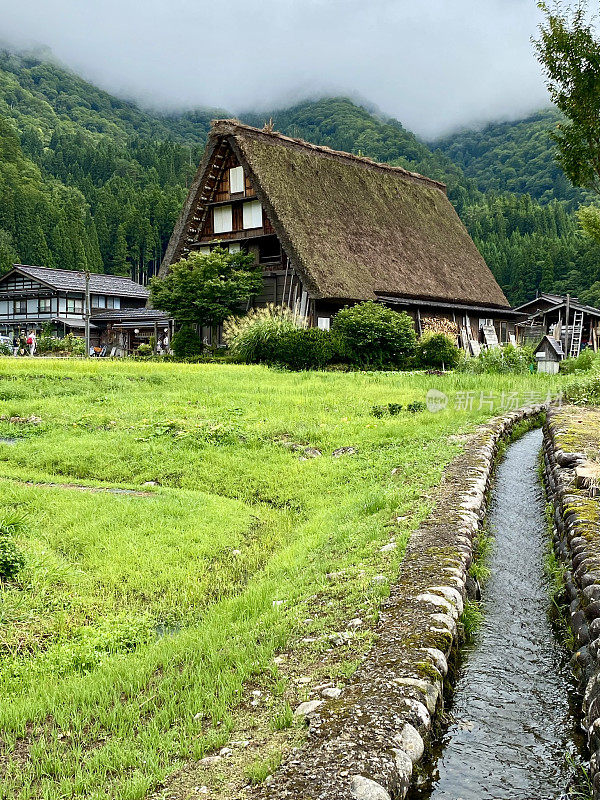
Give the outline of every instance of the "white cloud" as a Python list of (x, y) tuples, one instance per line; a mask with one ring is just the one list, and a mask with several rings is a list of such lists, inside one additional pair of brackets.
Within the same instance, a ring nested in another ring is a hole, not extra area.
[(22, 46), (33, 42), (47, 44), (60, 59), (107, 90), (162, 108), (177, 109), (209, 105), (235, 111), (263, 110), (317, 94), (349, 94), (365, 98), (421, 135), (430, 136), (459, 126), (518, 116), (547, 104), (547, 96), (530, 41), (540, 17), (534, 0), (293, 0), (22, 0), (0, 0), (3, 24), (2, 37)]

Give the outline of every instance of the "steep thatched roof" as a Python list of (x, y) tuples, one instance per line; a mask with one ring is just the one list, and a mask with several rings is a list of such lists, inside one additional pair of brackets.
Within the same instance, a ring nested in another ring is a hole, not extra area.
[(178, 257), (216, 148), (226, 140), (249, 173), (257, 195), (292, 262), (314, 297), (348, 300), (373, 299), (380, 294), (506, 307), (508, 302), (446, 196), (444, 185), (406, 170), (251, 127), (230, 119), (213, 122), (205, 155), (168, 248), (162, 270)]

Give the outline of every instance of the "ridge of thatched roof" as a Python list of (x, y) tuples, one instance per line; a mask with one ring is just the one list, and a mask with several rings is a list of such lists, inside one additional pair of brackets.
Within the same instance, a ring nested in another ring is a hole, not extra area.
[(406, 178), (424, 182), (435, 186), (446, 194), (446, 185), (442, 182), (438, 181), (401, 167), (382, 163), (365, 156), (361, 156), (343, 151), (338, 151), (324, 145), (317, 145), (299, 138), (290, 137), (267, 127), (260, 129), (250, 126), (235, 119), (217, 119), (212, 121), (211, 134), (224, 136), (233, 135), (263, 136), (268, 137), (288, 146), (301, 148), (334, 158), (346, 160), (351, 163), (362, 164), (372, 169), (388, 171), (402, 175)]
[(194, 214), (217, 147), (226, 141), (250, 176), (254, 190), (294, 267), (315, 299), (366, 300), (385, 294), (507, 308), (508, 302), (447, 197), (444, 184), (404, 169), (285, 136), (267, 129), (260, 130), (231, 119), (214, 121), (203, 159), (170, 242), (160, 271), (164, 271), (181, 251), (188, 226)]

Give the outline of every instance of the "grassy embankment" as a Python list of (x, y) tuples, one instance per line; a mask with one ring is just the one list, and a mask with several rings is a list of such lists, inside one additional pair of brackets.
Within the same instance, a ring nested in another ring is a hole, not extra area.
[[(463, 444), (460, 435), (491, 415), (488, 404), (478, 411), (480, 393), (546, 391), (559, 380), (545, 376), (506, 377), (457, 375), (283, 373), (256, 367), (10, 360), (0, 362), (0, 435), (17, 441), (0, 444), (0, 503), (5, 512), (23, 514), (26, 527), (17, 539), (27, 563), (15, 582), (2, 585), (0, 688), (1, 771), (0, 798), (142, 798), (178, 769), (227, 744), (243, 728), (251, 744), (209, 773), (191, 771), (190, 784), (207, 783), (211, 797), (234, 796), (244, 782), (264, 776), (278, 753), (257, 745), (286, 732), (283, 749), (302, 733), (291, 725), (290, 706), (307, 697), (314, 682), (343, 681), (370, 643), (378, 604), (397, 571), (407, 538), (431, 508), (442, 470)], [(421, 400), (432, 385), (451, 396), (447, 410), (374, 417), (372, 406)], [(454, 410), (454, 392), (474, 390), (473, 411)], [(91, 492), (67, 484), (129, 488), (139, 494)], [(320, 449), (321, 457), (305, 458), (291, 443)], [(184, 779), (168, 796), (187, 797), (194, 794)], [(41, 418), (39, 424), (7, 421), (32, 415)], [(364, 624), (348, 633), (346, 623), (359, 616)], [(331, 455), (341, 447), (356, 447), (356, 454)], [(382, 553), (379, 548), (393, 540), (397, 549)]]

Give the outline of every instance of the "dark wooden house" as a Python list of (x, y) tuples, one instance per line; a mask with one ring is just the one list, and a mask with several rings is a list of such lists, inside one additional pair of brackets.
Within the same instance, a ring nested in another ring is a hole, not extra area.
[(411, 313), (419, 330), (441, 320), (467, 347), (470, 340), (485, 342), (485, 328), (491, 344), (508, 340), (514, 332), (515, 314), (449, 201), (443, 184), (409, 171), (239, 123), (233, 119), (213, 122), (205, 153), (172, 236), (160, 270), (164, 275), (170, 265), (193, 251), (207, 252), (220, 244), (234, 250), (241, 248), (253, 253), (263, 269), (264, 285), (262, 293), (252, 301), (256, 305), (271, 303), (288, 305), (312, 324), (327, 329), (333, 316), (342, 306), (370, 299)]
[[(84, 331), (86, 308), (86, 280), (84, 272), (15, 264), (13, 270), (0, 278), (0, 333), (13, 335), (22, 330), (40, 330), (43, 325), (50, 325), (54, 333), (61, 336), (69, 332), (81, 337)], [(89, 273), (90, 314), (108, 310), (138, 309), (145, 307), (148, 297), (148, 289), (126, 277)], [(97, 332), (96, 326), (92, 322), (92, 338)]]
[(548, 293), (541, 293), (535, 298), (514, 309), (523, 315), (523, 320), (518, 327), (520, 339), (536, 346), (544, 336), (548, 335), (560, 342), (563, 356), (577, 357), (583, 349), (589, 348), (597, 352), (600, 344), (600, 309), (579, 302), (576, 297), (555, 295)]

